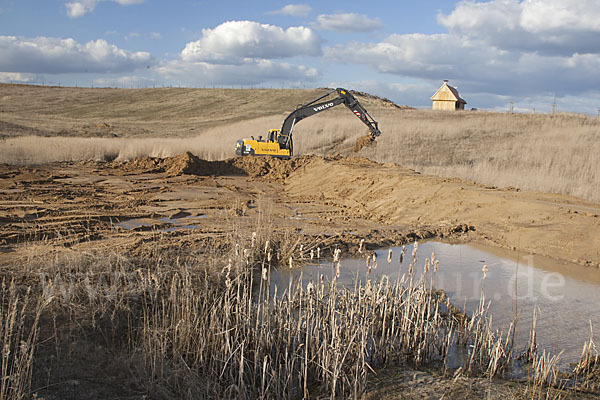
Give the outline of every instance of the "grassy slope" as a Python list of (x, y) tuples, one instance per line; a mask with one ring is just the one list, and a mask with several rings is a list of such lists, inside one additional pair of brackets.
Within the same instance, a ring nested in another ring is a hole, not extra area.
[[(206, 129), (271, 115), (280, 115), (291, 112), (298, 105), (311, 100), (326, 93), (326, 89), (289, 90), (265, 89), (196, 89), (174, 88), (138, 89), (73, 88), (45, 87), (25, 85), (0, 84), (0, 134), (7, 136), (30, 134), (93, 136), (108, 136), (105, 131), (96, 129), (100, 121), (112, 125), (117, 136), (162, 136), (167, 133), (171, 136), (188, 136), (198, 129)], [(361, 101), (367, 106), (384, 105), (380, 100), (362, 97)]]

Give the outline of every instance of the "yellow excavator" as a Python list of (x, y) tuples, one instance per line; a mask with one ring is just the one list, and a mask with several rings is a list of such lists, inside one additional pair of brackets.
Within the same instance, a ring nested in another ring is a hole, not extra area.
[[(370, 132), (368, 136), (369, 141), (374, 141), (381, 133), (378, 127), (378, 123), (373, 119), (367, 111), (351, 93), (345, 89), (341, 88), (337, 88), (309, 102), (298, 107), (284, 119), (281, 129), (271, 129), (264, 140), (261, 135), (257, 140), (254, 137), (237, 140), (235, 153), (239, 156), (270, 156), (287, 159), (293, 155), (293, 147), (292, 132), (295, 124), (305, 118), (332, 108), (343, 103), (348, 108), (368, 127)], [(321, 101), (334, 93), (338, 96), (330, 100)]]

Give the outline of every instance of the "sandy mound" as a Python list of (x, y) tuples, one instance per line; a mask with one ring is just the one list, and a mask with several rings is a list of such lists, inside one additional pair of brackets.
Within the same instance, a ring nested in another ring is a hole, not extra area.
[(265, 178), (269, 180), (276, 180), (281, 181), (288, 177), (290, 173), (312, 161), (313, 156), (307, 156), (295, 157), (288, 160), (284, 160), (272, 157), (268, 157), (240, 157), (228, 160), (232, 165), (244, 171), (248, 176)]
[(117, 163), (116, 168), (117, 168), (129, 173), (157, 173), (164, 172), (161, 163), (161, 159), (157, 158), (147, 157), (137, 158), (127, 162), (123, 163)]
[(204, 176), (221, 175), (244, 175), (245, 172), (237, 168), (226, 161), (208, 161), (201, 159), (189, 152), (173, 157), (161, 158), (145, 157), (137, 158), (127, 162), (119, 164), (115, 167), (128, 173), (138, 174), (147, 173), (165, 173), (169, 176), (192, 175)]
[(201, 159), (189, 152), (185, 152), (187, 153), (174, 157), (163, 159), (163, 167), (167, 175), (171, 176), (188, 175), (210, 176), (213, 175), (230, 175), (239, 174), (240, 171), (234, 168), (226, 162), (220, 161), (208, 161)]
[(118, 165), (115, 167), (130, 174), (153, 173), (164, 173), (169, 176), (191, 175), (208, 176), (245, 175), (255, 178), (262, 178), (275, 181), (282, 181), (292, 172), (308, 163), (316, 157), (310, 156), (295, 157), (289, 160), (284, 160), (271, 157), (238, 157), (223, 161), (209, 161), (201, 159), (189, 152), (180, 155), (163, 159), (147, 157), (139, 158)]

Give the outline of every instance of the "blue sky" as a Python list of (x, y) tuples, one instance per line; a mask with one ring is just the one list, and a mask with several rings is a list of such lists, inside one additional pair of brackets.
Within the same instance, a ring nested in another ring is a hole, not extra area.
[(584, 112), (595, 115), (600, 105), (600, 16), (600, 3), (596, 0), (577, 0), (405, 1), (390, 2), (374, 1), (308, 1), (295, 3), (276, 1), (244, 2), (240, 1), (88, 0), (0, 0), (0, 81), (88, 86), (144, 87), (167, 85), (194, 87), (346, 87), (390, 98), (398, 103), (421, 107), (430, 106), (429, 98), (446, 78), (458, 89), (470, 107), (504, 110), (512, 100), (517, 111), (549, 112), (556, 98), (559, 110)]

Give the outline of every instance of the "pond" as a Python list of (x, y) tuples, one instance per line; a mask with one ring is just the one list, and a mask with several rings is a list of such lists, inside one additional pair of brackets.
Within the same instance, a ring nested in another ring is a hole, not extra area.
[[(489, 312), (492, 318), (494, 328), (506, 332), (511, 322), (516, 320), (515, 338), (518, 349), (525, 348), (532, 325), (534, 310), (537, 315), (536, 329), (538, 349), (557, 354), (564, 349), (559, 362), (563, 367), (579, 359), (584, 343), (590, 337), (590, 322), (598, 333), (600, 329), (600, 273), (598, 269), (558, 262), (554, 260), (479, 245), (457, 244), (430, 241), (418, 243), (415, 273), (418, 278), (424, 273), (425, 259), (431, 259), (433, 252), (440, 266), (435, 272), (433, 266), (429, 268), (428, 279), (433, 279), (434, 287), (445, 291), (454, 305), (470, 313), (478, 307), (482, 294), (489, 305)], [(364, 258), (342, 258), (338, 283), (351, 287), (358, 280), (364, 283), (368, 279), (377, 280), (386, 274), (392, 282), (408, 272), (414, 245), (406, 245), (402, 264), (400, 260), (401, 247), (391, 248), (391, 262), (388, 262), (389, 249), (375, 250), (377, 266), (369, 272)], [(332, 279), (334, 272), (330, 261), (317, 264), (305, 265), (299, 268), (276, 270), (272, 276), (272, 284), (286, 287), (291, 277), (295, 279), (301, 275), (305, 283), (318, 280), (322, 275), (327, 279)], [(593, 340), (600, 343), (600, 338), (596, 332)], [(487, 268), (485, 280), (482, 271), (485, 264)]]

